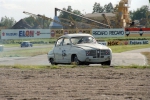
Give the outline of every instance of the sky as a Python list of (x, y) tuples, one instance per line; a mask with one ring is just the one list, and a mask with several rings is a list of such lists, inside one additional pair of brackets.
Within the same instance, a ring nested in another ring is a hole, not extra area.
[[(54, 9), (57, 8), (61, 9), (66, 8), (68, 8), (68, 6), (71, 6), (73, 10), (77, 10), (81, 11), (82, 14), (92, 13), (94, 4), (95, 2), (100, 3), (101, 6), (105, 6), (103, 5), (107, 4), (111, 2), (113, 5), (114, 6), (119, 3), (120, 0), (5, 0), (0, 0), (0, 19), (6, 16), (10, 18), (14, 18), (17, 21), (26, 17), (29, 17), (29, 15), (23, 13), (23, 11), (29, 12), (34, 14), (38, 14), (45, 15), (47, 17), (54, 18), (55, 13)], [(149, 5), (149, 0), (131, 0), (131, 2), (129, 10), (136, 10), (144, 5), (150, 6)]]

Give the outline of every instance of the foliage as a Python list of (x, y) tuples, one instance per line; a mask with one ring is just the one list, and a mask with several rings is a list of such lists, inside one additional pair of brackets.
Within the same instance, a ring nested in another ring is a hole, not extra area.
[[(148, 6), (145, 5), (140, 8), (137, 8), (139, 9), (133, 11), (129, 11), (131, 19), (134, 21), (135, 20), (140, 20), (144, 18), (149, 21), (146, 21), (145, 25), (148, 27), (150, 26), (150, 15), (148, 10)], [(36, 18), (32, 16), (30, 16), (23, 19), (28, 23), (28, 24), (34, 28), (45, 28), (43, 29), (49, 28), (50, 22), (52, 21), (48, 20), (45, 20), (41, 18), (37, 17)], [(106, 12), (107, 13), (114, 12), (115, 8), (113, 8), (113, 6), (111, 2), (107, 4), (106, 4), (103, 6), (100, 5), (100, 3), (95, 2), (93, 6), (93, 10), (92, 13), (102, 13)], [(10, 18), (6, 16), (4, 17), (2, 17), (0, 21), (0, 27), (10, 28), (17, 22), (12, 17)], [(69, 14), (65, 12), (60, 12), (59, 16), (58, 17), (71, 20), (74, 21), (81, 21), (82, 19), (82, 18)], [(79, 15), (84, 15), (80, 12), (82, 11), (72, 9), (71, 5), (70, 7), (69, 5), (68, 8), (63, 8), (63, 10)]]
[(91, 13), (105, 13), (103, 12), (108, 13), (115, 11), (114, 10), (113, 6), (111, 2), (108, 4), (104, 5), (104, 7), (101, 6), (100, 3), (95, 2), (94, 6), (93, 7), (93, 12)]
[[(59, 17), (60, 18), (68, 19), (74, 21), (81, 21), (82, 19), (81, 18), (71, 14), (69, 14), (65, 12), (60, 12)], [(73, 10), (71, 6), (68, 6), (67, 10), (66, 8), (63, 8), (63, 10), (70, 12), (77, 15), (84, 15), (82, 14), (81, 13), (79, 10)]]
[(142, 18), (146, 18), (146, 14), (148, 11), (148, 6), (145, 5), (143, 6), (140, 8), (139, 8), (135, 11), (130, 11), (130, 16), (132, 20), (140, 20)]
[(95, 2), (95, 3), (93, 7), (93, 12), (91, 13), (100, 13), (104, 12), (104, 9), (101, 5), (100, 7), (100, 3)]
[(104, 5), (104, 12), (109, 13), (114, 11), (114, 9), (112, 4), (111, 1), (108, 5)]
[(25, 21), (34, 28), (36, 29), (37, 28), (41, 28), (45, 29), (49, 28), (50, 22), (52, 21), (48, 20), (45, 20), (39, 17), (34, 17), (30, 16), (23, 19), (25, 20)]
[(16, 23), (15, 19), (11, 17), (11, 18), (4, 16), (6, 17), (2, 17), (0, 21), (0, 27), (10, 28)]

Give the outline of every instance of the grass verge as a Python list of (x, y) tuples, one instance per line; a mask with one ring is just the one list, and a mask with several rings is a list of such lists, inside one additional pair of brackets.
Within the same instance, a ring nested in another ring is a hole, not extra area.
[(47, 48), (41, 48), (31, 49), (33, 48), (29, 49), (16, 50), (10, 51), (4, 51), (0, 53), (0, 57), (29, 57), (30, 55), (30, 57), (44, 54), (47, 54), (50, 49), (53, 49), (49, 47), (45, 47)]
[(145, 48), (150, 48), (150, 44), (145, 44), (147, 45), (121, 45), (113, 46), (109, 46), (112, 50), (113, 53), (121, 53), (121, 52), (133, 50)]
[(142, 54), (146, 56), (148, 65), (150, 65), (150, 52), (142, 52)]
[(39, 66), (35, 65), (21, 65), (18, 64), (14, 65), (0, 65), (0, 68), (9, 68), (24, 69), (31, 70), (32, 69), (36, 70), (43, 69), (54, 69), (69, 68), (85, 68), (89, 67), (96, 68), (108, 68), (123, 69), (131, 69), (129, 68), (136, 69), (149, 69), (150, 67), (150, 66), (141, 66), (137, 65), (125, 66), (112, 66), (114, 67), (106, 66), (89, 66), (79, 65), (81, 66), (75, 65), (51, 65), (53, 66), (49, 65), (51, 66), (37, 65)]

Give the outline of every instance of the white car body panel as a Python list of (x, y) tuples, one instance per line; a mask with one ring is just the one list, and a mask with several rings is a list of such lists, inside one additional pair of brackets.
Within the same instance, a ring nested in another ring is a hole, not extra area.
[[(71, 63), (72, 61), (72, 55), (77, 55), (79, 61), (83, 62), (94, 63), (101, 63), (107, 61), (111, 61), (112, 59), (112, 51), (109, 47), (102, 45), (98, 44), (97, 42), (95, 43), (88, 43), (80, 44), (76, 44), (68, 43), (71, 45), (62, 45), (60, 42), (60, 45), (57, 45), (57, 41), (53, 49), (49, 51), (47, 57), (48, 55), (48, 60), (52, 58), (53, 58), (55, 63)], [(69, 39), (73, 37), (80, 37), (89, 36), (95, 38), (92, 35), (88, 34), (69, 34), (61, 36), (58, 40), (62, 38), (69, 38)], [(88, 50), (91, 54), (92, 55), (87, 56), (86, 54)], [(109, 53), (108, 55), (107, 53), (108, 51)], [(105, 53), (106, 52), (106, 55), (104, 55)], [(93, 51), (93, 55), (92, 53)], [(71, 43), (71, 40), (70, 41)]]

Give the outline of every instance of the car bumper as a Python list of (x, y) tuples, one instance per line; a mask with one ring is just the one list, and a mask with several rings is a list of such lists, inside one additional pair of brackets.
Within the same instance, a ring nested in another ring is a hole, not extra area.
[(110, 61), (112, 59), (111, 56), (105, 56), (101, 58), (93, 58), (92, 56), (88, 56), (88, 58), (87, 56), (83, 62), (98, 63), (105, 62), (106, 61)]

